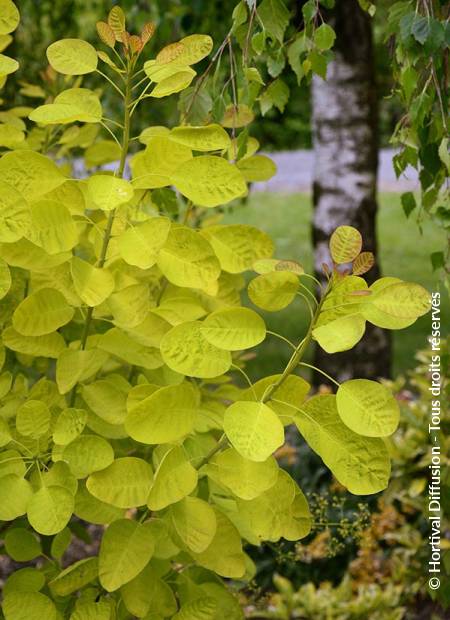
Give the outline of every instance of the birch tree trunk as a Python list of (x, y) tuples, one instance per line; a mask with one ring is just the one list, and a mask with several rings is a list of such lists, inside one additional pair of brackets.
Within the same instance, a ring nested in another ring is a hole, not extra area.
[[(336, 32), (335, 57), (329, 65), (326, 81), (315, 75), (312, 88), (315, 165), (313, 192), (314, 211), (313, 240), (315, 248), (315, 269), (323, 278), (322, 263), (331, 263), (328, 251), (328, 239), (338, 225), (352, 225), (360, 231), (364, 240), (364, 250), (372, 251), (377, 257), (376, 228), (376, 188), (378, 155), (377, 122), (377, 103), (370, 17), (362, 11), (357, 0), (337, 0), (335, 8), (329, 14), (329, 21)], [(317, 347), (316, 364), (340, 381), (356, 376), (364, 378), (387, 377), (390, 373), (390, 339), (386, 332), (367, 324), (366, 336), (352, 351), (328, 356)], [(369, 281), (379, 277), (379, 267), (375, 266), (368, 274)], [(323, 377), (315, 377), (317, 383), (324, 383)]]

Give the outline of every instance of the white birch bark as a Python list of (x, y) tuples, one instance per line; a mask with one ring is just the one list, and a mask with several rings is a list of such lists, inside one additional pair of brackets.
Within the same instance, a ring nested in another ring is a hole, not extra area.
[[(317, 273), (322, 274), (322, 263), (329, 264), (328, 241), (333, 230), (340, 225), (351, 225), (359, 229), (364, 239), (364, 250), (372, 251), (377, 257), (376, 232), (376, 191), (378, 148), (377, 133), (377, 105), (372, 48), (372, 37), (370, 17), (360, 9), (357, 0), (337, 0), (335, 8), (328, 18), (336, 32), (335, 55), (329, 65), (326, 81), (315, 75), (312, 87), (313, 128), (315, 161), (313, 188), (314, 214), (313, 237), (315, 248), (315, 266)], [(377, 328), (369, 327), (364, 339), (350, 352), (328, 357), (317, 351), (317, 360), (321, 367), (341, 380), (349, 379), (354, 376), (366, 377), (389, 376), (389, 339), (386, 333)], [(379, 277), (379, 270), (376, 266), (368, 275), (369, 280)]]

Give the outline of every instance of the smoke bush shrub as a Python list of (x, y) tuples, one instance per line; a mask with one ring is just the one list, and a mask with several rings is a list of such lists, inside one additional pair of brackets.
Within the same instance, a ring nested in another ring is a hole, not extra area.
[[(0, 515), (5, 551), (16, 562), (34, 563), (12, 573), (5, 584), (2, 608), (5, 620), (99, 620), (131, 618), (193, 620), (242, 618), (242, 610), (221, 579), (247, 580), (255, 570), (244, 548), (264, 541), (297, 540), (308, 535), (312, 523), (307, 502), (297, 483), (279, 467), (273, 454), (284, 442), (285, 426), (293, 424), (343, 485), (356, 494), (374, 494), (387, 486), (391, 464), (384, 438), (396, 430), (399, 409), (389, 389), (375, 381), (356, 379), (337, 385), (336, 394), (310, 395), (308, 382), (296, 373), (312, 340), (331, 354), (353, 347), (364, 334), (366, 320), (390, 330), (406, 327), (429, 309), (429, 294), (420, 286), (387, 276), (369, 287), (362, 276), (374, 263), (357, 230), (346, 225), (337, 229), (329, 242), (333, 261), (316, 298), (304, 284), (309, 277), (295, 261), (273, 258), (274, 244), (266, 234), (250, 226), (221, 224), (213, 209), (246, 195), (248, 182), (270, 178), (275, 167), (250, 138), (243, 149), (235, 130), (237, 110), (227, 110), (222, 125), (150, 127), (139, 136), (133, 136), (133, 115), (138, 106), (162, 105), (158, 100), (185, 91), (196, 77), (195, 65), (210, 54), (214, 43), (208, 35), (191, 35), (149, 55), (154, 24), (145, 24), (139, 36), (127, 33), (124, 14), (117, 5), (97, 28), (107, 52), (78, 39), (62, 39), (48, 47), (47, 101), (33, 109), (15, 108), (1, 113), (0, 206), (0, 317), (2, 328), (0, 391)], [(309, 329), (278, 376), (265, 377), (243, 389), (231, 383), (231, 372), (245, 373), (245, 353), (267, 337), (265, 322), (255, 310), (240, 306), (244, 272), (254, 271), (247, 293), (256, 307), (277, 312), (302, 294), (312, 315)], [(61, 560), (71, 542), (89, 523), (105, 526), (98, 554), (62, 568)], [(82, 86), (83, 75), (98, 72), (116, 95), (121, 117), (109, 119), (102, 108), (100, 92)], [(6, 45), (20, 18), (11, 0), (1, 0), (0, 36)], [(81, 148), (90, 174), (83, 181), (72, 177), (70, 163)], [(19, 67), (16, 60), (0, 55), (1, 80)], [(130, 159), (131, 176), (125, 173), (130, 144), (143, 146)], [(113, 173), (98, 167), (120, 159)]]

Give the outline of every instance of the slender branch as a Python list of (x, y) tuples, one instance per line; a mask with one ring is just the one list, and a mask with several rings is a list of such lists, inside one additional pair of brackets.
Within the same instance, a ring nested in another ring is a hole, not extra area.
[(314, 276), (310, 274), (304, 273), (299, 276), (301, 277), (306, 277), (312, 279), (321, 289), (322, 287), (322, 283)]
[(310, 314), (311, 320), (313, 320), (314, 314), (311, 304), (308, 298), (304, 293), (298, 292), (295, 294), (305, 300), (306, 303)]
[(183, 115), (182, 119), (181, 119), (183, 123), (188, 119), (196, 98), (198, 94), (201, 89), (217, 59), (221, 56), (227, 44), (229, 38), (232, 32), (231, 29), (215, 53), (202, 75), (198, 79), (192, 96), (188, 107)]
[(234, 364), (231, 364), (231, 367), (241, 373), (244, 377), (249, 386), (252, 391), (255, 398), (256, 401), (257, 399), (256, 392), (255, 392), (253, 384), (248, 376), (243, 369), (242, 369), (238, 366)]
[(266, 392), (261, 402), (267, 402), (273, 394), (286, 380), (299, 364), (312, 339), (312, 333), (328, 291), (328, 288), (324, 295), (321, 299), (304, 338), (296, 348), (283, 372), (277, 381), (273, 384), (270, 387)]
[(250, 37), (256, 12), (256, 1), (251, 11), (245, 43), (243, 54), (243, 65), (247, 67), (248, 61), (250, 42)]
[(143, 83), (147, 80), (150, 79), (146, 76), (143, 78), (132, 87), (132, 91), (133, 90), (137, 88)]
[(133, 114), (137, 106), (140, 102), (145, 96), (149, 88), (153, 85), (153, 81), (149, 81), (149, 82), (145, 87), (142, 92), (138, 97), (137, 99), (132, 102), (130, 102), (129, 106), (131, 107), (130, 116), (130, 118)]
[(315, 305), (317, 306), (318, 304), (317, 300), (313, 292), (306, 286), (303, 283), (299, 282), (299, 286), (306, 291), (311, 298)]
[(266, 333), (276, 337), (288, 344), (291, 348), (295, 350), (296, 348), (296, 346), (288, 339), (280, 334), (277, 333), (269, 330), (266, 330)]
[(140, 74), (145, 72), (145, 68), (143, 66), (142, 68), (135, 73), (134, 72), (133, 79), (134, 79), (140, 75)]
[(193, 207), (193, 203), (190, 199), (187, 204), (186, 208), (182, 222), (182, 225), (186, 225), (192, 212)]
[(228, 444), (228, 440), (225, 435), (226, 434), (223, 434), (216, 445), (208, 453), (205, 457), (201, 460), (196, 469), (199, 469), (204, 465), (217, 453), (222, 450), (222, 448), (226, 447)]
[(127, 69), (126, 65), (124, 61), (120, 55), (115, 48), (112, 48), (113, 51), (120, 62), (122, 66), (125, 70)]
[(118, 145), (121, 146), (120, 142), (119, 141), (111, 129), (102, 121), (100, 121), (100, 123), (104, 129), (106, 129), (111, 136)]
[(337, 387), (340, 387), (340, 383), (325, 372), (319, 368), (313, 365), (309, 364), (305, 362), (299, 362), (299, 365), (307, 367), (317, 372), (318, 372), (327, 378), (330, 382), (334, 383)]
[(447, 117), (445, 112), (443, 100), (440, 85), (436, 73), (434, 63), (432, 60), (432, 72), (433, 80), (435, 84), (436, 93), (438, 98), (442, 119), (443, 125), (448, 135)]
[[(131, 96), (131, 86), (132, 74), (130, 68), (127, 73), (126, 88), (124, 96), (124, 117), (121, 157), (117, 173), (117, 177), (122, 178), (124, 173), (128, 151), (130, 136), (130, 113), (129, 104)], [(108, 219), (104, 234), (102, 246), (97, 265), (100, 269), (103, 267), (106, 261), (107, 252), (110, 240), (115, 214), (114, 208), (109, 213)], [(87, 313), (83, 332), (80, 345), (81, 350), (85, 350), (93, 315), (94, 307), (89, 307)], [(75, 404), (77, 385), (75, 385), (70, 396), (70, 407)]]
[(228, 39), (228, 46), (230, 62), (230, 76), (232, 89), (233, 109), (232, 135), (234, 155), (234, 161), (237, 157), (237, 147), (235, 139), (236, 137), (236, 125), (238, 109), (238, 103), (236, 83), (236, 69), (232, 45), (231, 38), (230, 36)]
[(123, 130), (124, 129), (123, 124), (122, 124), (112, 119), (105, 117), (103, 117), (102, 120), (105, 121), (109, 122), (120, 128), (123, 132)]
[(112, 79), (100, 70), (98, 69), (96, 69), (97, 74), (98, 73), (105, 79), (109, 82), (122, 97), (125, 97), (125, 95), (122, 90), (118, 87)]

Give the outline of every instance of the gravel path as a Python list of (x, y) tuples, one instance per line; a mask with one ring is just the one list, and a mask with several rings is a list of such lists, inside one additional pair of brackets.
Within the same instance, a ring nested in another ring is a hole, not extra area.
[[(283, 192), (302, 192), (311, 190), (314, 166), (314, 153), (310, 150), (300, 150), (271, 153), (270, 157), (274, 160), (278, 168), (277, 174), (268, 182), (253, 184), (253, 190), (260, 191)], [(418, 189), (418, 179), (416, 171), (411, 168), (400, 179), (396, 178), (391, 160), (396, 151), (390, 149), (382, 149), (379, 154), (378, 191), (390, 191), (395, 192), (410, 191)]]
[[(297, 151), (284, 151), (269, 154), (276, 164), (278, 169), (276, 174), (270, 181), (261, 183), (252, 183), (252, 191), (283, 192), (287, 193), (311, 191), (314, 166), (314, 152), (310, 150), (299, 150)], [(411, 168), (400, 179), (396, 178), (393, 168), (392, 161), (395, 151), (391, 149), (383, 149), (379, 151), (378, 191), (391, 192), (400, 192), (417, 190), (419, 186), (417, 172)], [(83, 161), (80, 159), (75, 161), (75, 177), (82, 178), (87, 176), (83, 166)], [(113, 170), (117, 167), (116, 164), (109, 164), (102, 168)]]

